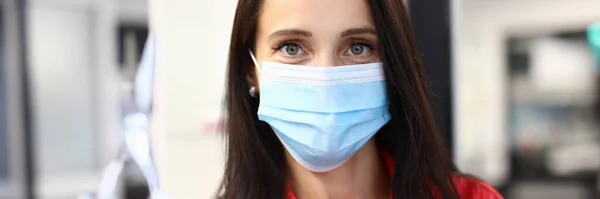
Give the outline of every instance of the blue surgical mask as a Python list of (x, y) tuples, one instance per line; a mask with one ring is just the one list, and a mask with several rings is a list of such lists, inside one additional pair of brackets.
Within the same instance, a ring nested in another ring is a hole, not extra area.
[[(366, 143), (384, 125), (390, 120), (382, 63), (378, 63), (331, 67), (321, 67), (292, 65), (269, 62), (263, 62), (260, 70), (260, 102), (258, 112), (259, 119), (269, 124), (284, 146), (295, 160), (309, 170), (316, 172), (326, 172), (334, 169), (342, 165)], [(250, 53), (257, 67), (259, 66), (251, 51)]]

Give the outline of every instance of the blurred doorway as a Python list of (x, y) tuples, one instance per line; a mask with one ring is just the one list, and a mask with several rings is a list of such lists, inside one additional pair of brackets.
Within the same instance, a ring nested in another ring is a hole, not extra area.
[[(119, 52), (118, 50), (120, 69), (122, 75), (135, 75), (134, 73), (139, 66), (139, 62), (143, 53), (145, 44), (148, 36), (148, 27), (146, 24), (124, 23), (118, 27), (118, 39)], [(125, 198), (132, 199), (144, 199), (149, 197), (149, 188), (142, 173), (137, 164), (132, 161), (127, 161), (123, 172), (124, 176), (124, 192)]]
[(587, 44), (585, 31), (557, 32), (524, 36), (514, 35), (507, 40), (508, 76), (508, 112), (507, 117), (511, 159), (510, 174), (510, 184), (505, 195), (510, 198), (559, 198), (590, 199), (600, 197), (596, 189), (596, 177), (600, 169), (600, 130), (595, 122), (594, 111), (596, 92), (596, 75), (593, 70), (593, 60)]

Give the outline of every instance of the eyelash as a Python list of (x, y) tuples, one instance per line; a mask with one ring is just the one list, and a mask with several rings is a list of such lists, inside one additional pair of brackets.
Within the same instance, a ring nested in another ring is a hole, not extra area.
[(361, 45), (365, 47), (370, 48), (368, 49), (372, 51), (373, 50), (374, 50), (372, 45), (369, 43), (365, 41), (353, 41), (350, 43), (350, 47), (354, 46), (355, 45)]
[[(273, 52), (274, 53), (286, 46), (295, 45), (296, 45), (301, 48), (303, 48), (302, 45), (298, 44), (298, 42), (292, 41), (283, 41), (279, 43), (276, 46), (272, 48)], [(350, 44), (350, 46), (359, 45), (365, 46), (371, 50), (374, 50), (372, 45), (369, 43), (365, 41), (352, 41)]]
[(279, 43), (276, 47), (272, 48), (274, 52), (275, 52), (282, 49), (283, 47), (291, 45), (296, 45), (300, 47), (301, 49), (302, 47), (298, 42), (290, 41), (283, 41)]

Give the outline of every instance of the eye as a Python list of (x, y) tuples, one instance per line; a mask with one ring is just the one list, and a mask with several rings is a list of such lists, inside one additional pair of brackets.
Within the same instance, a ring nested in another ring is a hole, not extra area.
[(298, 43), (288, 42), (290, 43), (284, 43), (280, 45), (279, 50), (283, 53), (288, 56), (293, 56), (304, 53), (300, 45), (296, 44)]
[(352, 55), (361, 55), (370, 52), (371, 48), (370, 45), (363, 43), (353, 43), (347, 51), (346, 53)]

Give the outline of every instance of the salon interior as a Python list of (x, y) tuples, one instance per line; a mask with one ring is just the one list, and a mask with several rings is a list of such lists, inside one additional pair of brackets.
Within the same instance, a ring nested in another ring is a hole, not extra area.
[[(160, 189), (168, 198), (191, 199), (214, 198), (224, 167), (224, 144), (219, 123), (222, 119), (225, 69), (236, 0), (0, 0), (0, 199), (52, 199), (85, 198), (86, 194), (109, 190), (119, 198), (134, 199), (148, 198), (160, 178)], [(433, 94), (431, 102), (439, 130), (459, 170), (479, 177), (497, 188), (506, 199), (600, 199), (600, 95), (600, 4), (599, 0), (406, 0)], [(144, 136), (147, 141), (128, 141), (126, 134), (130, 99), (131, 88), (137, 87), (145, 65), (152, 65), (151, 87), (144, 90), (152, 109)], [(154, 170), (148, 171), (136, 153), (145, 149), (149, 152)], [(113, 178), (106, 178), (116, 167)]]

